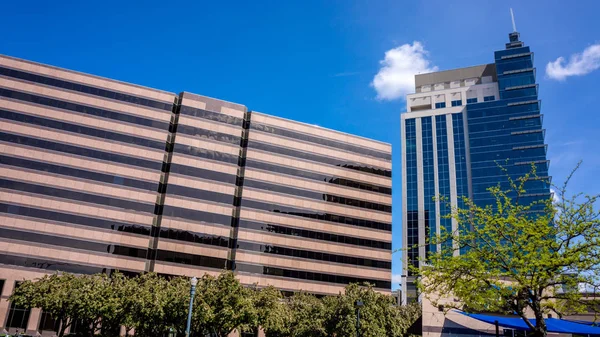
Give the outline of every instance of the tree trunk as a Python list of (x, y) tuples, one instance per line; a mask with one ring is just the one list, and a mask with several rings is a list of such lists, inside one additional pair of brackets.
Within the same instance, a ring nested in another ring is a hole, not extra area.
[(547, 337), (547, 326), (541, 309), (541, 305), (540, 301), (536, 298), (537, 299), (532, 299), (531, 307), (533, 309), (536, 320), (536, 324), (535, 328), (532, 332), (534, 337)]

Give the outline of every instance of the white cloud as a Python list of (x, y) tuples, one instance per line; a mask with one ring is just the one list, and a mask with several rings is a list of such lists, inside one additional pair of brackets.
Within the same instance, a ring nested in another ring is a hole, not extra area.
[(396, 284), (396, 285), (400, 283), (401, 283), (402, 280), (401, 275), (401, 274), (392, 274), (392, 284)]
[(599, 68), (600, 68), (600, 44), (594, 44), (584, 49), (583, 53), (578, 53), (571, 55), (568, 62), (562, 56), (558, 58), (553, 62), (549, 62), (546, 67), (546, 73), (549, 78), (557, 80), (563, 80), (567, 77), (572, 76), (578, 76), (585, 75)]
[(411, 44), (406, 44), (386, 51), (384, 59), (380, 61), (381, 68), (372, 81), (370, 86), (374, 87), (377, 93), (377, 98), (381, 100), (392, 100), (404, 97), (406, 94), (414, 92), (414, 75), (422, 73), (427, 73), (439, 70), (436, 66), (431, 66), (428, 58), (428, 53), (424, 48), (421, 42), (416, 41)]
[(561, 201), (560, 197), (556, 191), (555, 189), (551, 188), (550, 190), (552, 194), (553, 202), (555, 204), (559, 203)]

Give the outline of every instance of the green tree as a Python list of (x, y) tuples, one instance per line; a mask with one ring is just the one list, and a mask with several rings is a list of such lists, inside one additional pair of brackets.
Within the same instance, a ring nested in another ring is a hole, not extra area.
[(252, 297), (252, 318), (250, 326), (253, 332), (258, 332), (259, 327), (263, 329), (266, 336), (270, 337), (283, 335), (289, 333), (290, 321), (290, 317), (291, 313), (288, 307), (284, 301), (282, 293), (271, 285), (262, 289), (250, 288)]
[[(453, 208), (452, 216), (458, 224), (459, 230), (436, 237), (434, 244), (441, 243), (442, 249), (430, 253), (422, 268), (414, 270), (420, 277), (419, 290), (437, 306), (439, 298), (459, 298), (462, 308), (478, 311), (492, 311), (519, 314), (535, 336), (546, 337), (547, 327), (543, 318), (548, 312), (556, 312), (559, 316), (584, 309), (590, 304), (578, 291), (579, 285), (584, 284), (596, 287), (600, 262), (600, 223), (598, 211), (594, 209), (599, 195), (567, 195), (567, 186), (575, 170), (569, 176), (564, 185), (555, 188), (559, 202), (553, 202), (552, 198), (539, 202), (527, 202), (526, 186), (541, 185), (541, 180), (533, 171), (517, 180), (508, 179), (508, 188), (493, 187), (488, 190), (495, 199), (494, 205), (482, 207), (465, 198), (465, 208)], [(528, 311), (536, 318), (535, 325), (528, 317)], [(455, 249), (462, 249), (464, 254), (453, 254)]]
[(410, 326), (420, 315), (420, 307), (417, 305), (412, 305), (408, 307), (402, 307), (394, 306), (394, 301), (393, 297), (382, 294), (374, 290), (372, 286), (367, 284), (363, 286), (356, 284), (351, 284), (346, 287), (344, 293), (337, 296), (332, 296), (325, 298), (325, 304), (328, 309), (327, 330), (329, 336), (356, 336), (357, 320), (357, 309), (356, 302), (359, 301), (363, 304), (360, 308), (360, 335), (365, 337), (388, 336), (402, 336)]
[[(324, 301), (317, 298), (313, 295), (304, 293), (297, 293), (292, 296), (288, 302), (289, 309), (291, 313), (290, 331), (288, 336), (293, 337), (324, 337), (328, 336), (326, 330), (327, 316), (328, 316)], [(286, 334), (282, 334), (282, 336), (286, 336)]]
[(59, 337), (64, 336), (66, 329), (70, 327), (75, 319), (83, 310), (84, 304), (80, 296), (80, 290), (83, 282), (81, 278), (72, 274), (54, 274), (47, 275), (39, 279), (23, 281), (14, 291), (9, 300), (17, 305), (28, 308), (40, 308), (45, 312), (60, 321), (60, 327), (58, 333)]
[(247, 330), (251, 327), (252, 321), (252, 307), (253, 303), (251, 291), (243, 286), (235, 277), (231, 271), (224, 271), (217, 277), (206, 274), (199, 280), (194, 305), (194, 330), (200, 333), (213, 333), (220, 337), (225, 337), (235, 330), (242, 331)]

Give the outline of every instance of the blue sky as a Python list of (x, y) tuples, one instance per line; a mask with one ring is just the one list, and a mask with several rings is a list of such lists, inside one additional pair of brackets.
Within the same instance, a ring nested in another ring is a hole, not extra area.
[[(596, 144), (600, 128), (600, 112), (596, 103), (600, 78), (600, 28), (597, 17), (600, 1), (437, 1), (311, 1), (157, 1), (133, 2), (104, 0), (100, 2), (82, 1), (12, 1), (3, 3), (0, 24), (0, 53), (175, 92), (187, 91), (245, 104), (250, 109), (314, 124), (387, 142), (393, 144), (394, 190), (394, 248), (401, 248), (401, 212), (400, 113), (406, 109), (403, 99), (377, 99), (378, 94), (371, 84), (387, 51), (418, 41), (427, 53), (418, 53), (419, 61), (429, 62), (425, 68), (442, 70), (493, 62), (493, 52), (503, 48), (511, 28), (509, 7), (513, 7), (521, 39), (534, 50), (552, 174), (555, 182), (561, 181), (580, 159), (585, 163), (571, 185), (573, 191), (591, 193), (600, 192), (600, 158)], [(552, 73), (563, 80), (551, 79), (546, 73), (546, 65), (560, 57), (566, 60)], [(395, 254), (393, 274), (400, 275), (400, 254)], [(567, 64), (572, 54), (585, 53), (572, 64)], [(411, 68), (406, 66), (399, 75), (406, 77)]]

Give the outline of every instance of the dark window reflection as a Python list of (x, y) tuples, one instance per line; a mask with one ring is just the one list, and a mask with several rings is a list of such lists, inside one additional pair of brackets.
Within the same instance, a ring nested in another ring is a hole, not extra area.
[(160, 228), (160, 237), (162, 238), (196, 243), (201, 244), (225, 247), (229, 247), (229, 238), (220, 236), (201, 233), (197, 233), (189, 231), (180, 230), (169, 228)]
[(170, 172), (179, 174), (217, 181), (228, 183), (235, 184), (236, 180), (236, 175), (230, 174), (209, 170), (177, 164), (170, 164)]
[(156, 170), (161, 170), (162, 166), (162, 162), (143, 159), (91, 149), (55, 142), (35, 138), (26, 136), (15, 135), (7, 133), (0, 132), (0, 141), (15, 143), (33, 147), (40, 148), (77, 155), (129, 165), (141, 167)]
[(391, 177), (391, 170), (384, 169), (370, 166), (364, 166), (364, 164), (346, 161), (339, 159), (311, 153), (298, 151), (269, 144), (253, 141), (249, 141), (249, 148), (253, 148), (271, 153), (276, 153), (297, 158), (323, 163), (340, 167), (359, 171), (363, 172), (387, 177)]
[(288, 235), (333, 242), (373, 248), (391, 250), (391, 243), (341, 235), (329, 233), (319, 232), (277, 225), (254, 222), (246, 220), (239, 220), (239, 227), (263, 231), (276, 234)]
[(117, 100), (121, 101), (168, 111), (172, 111), (172, 104), (153, 100), (119, 92), (94, 87), (78, 83), (69, 82), (67, 81), (40, 75), (3, 67), (0, 67), (0, 75), (11, 77), (28, 81), (84, 93)]
[(217, 258), (213, 257), (198, 255), (162, 250), (157, 250), (156, 256), (156, 260), (161, 261), (190, 265), (200, 266), (219, 269), (223, 269), (227, 267), (228, 263), (226, 259)]
[(163, 211), (163, 216), (178, 217), (200, 222), (213, 223), (229, 226), (231, 225), (231, 216), (195, 210), (173, 206), (165, 205)]
[(360, 200), (339, 196), (327, 194), (295, 188), (248, 179), (244, 179), (244, 187), (249, 187), (282, 193), (324, 201), (344, 205), (391, 213), (391, 206), (368, 201)]
[(181, 114), (197, 117), (201, 118), (220, 122), (239, 126), (243, 126), (243, 119), (231, 116), (224, 114), (213, 112), (205, 110), (193, 108), (188, 106), (182, 105), (180, 111)]
[(272, 254), (302, 258), (337, 263), (363, 266), (384, 269), (391, 269), (391, 262), (362, 258), (346, 256), (334, 254), (315, 251), (310, 251), (270, 245), (240, 241), (237, 241), (237, 249), (246, 250)]
[(317, 281), (342, 284), (359, 283), (364, 283), (366, 282), (373, 285), (377, 288), (387, 289), (391, 289), (391, 282), (387, 281), (368, 279), (361, 278), (311, 272), (306, 271), (292, 270), (265, 266), (244, 264), (242, 263), (236, 263), (236, 271), (253, 273), (267, 275), (284, 277)]
[(382, 230), (391, 231), (391, 224), (362, 219), (354, 218), (345, 216), (302, 209), (298, 209), (291, 207), (262, 202), (246, 199), (242, 199), (242, 206), (257, 209), (267, 210), (271, 212), (308, 218), (350, 225), (355, 226), (364, 227)]
[(280, 128), (257, 123), (251, 123), (250, 126), (253, 129), (286, 137), (305, 141), (341, 149), (346, 151), (358, 153), (381, 159), (391, 160), (391, 154), (354, 145), (347, 143), (341, 142), (312, 135), (296, 132)]
[(350, 180), (346, 178), (337, 177), (319, 173), (306, 171), (298, 169), (276, 165), (253, 160), (248, 158), (246, 161), (246, 166), (268, 171), (291, 175), (297, 177), (326, 182), (327, 183), (344, 186), (384, 194), (391, 195), (391, 188), (355, 181)]
[(160, 129), (165, 131), (169, 129), (169, 123), (125, 114), (80, 104), (73, 103), (36, 95), (0, 88), (0, 96), (33, 103), (55, 108), (63, 109), (90, 115), (131, 123), (139, 126), (140, 125)]

